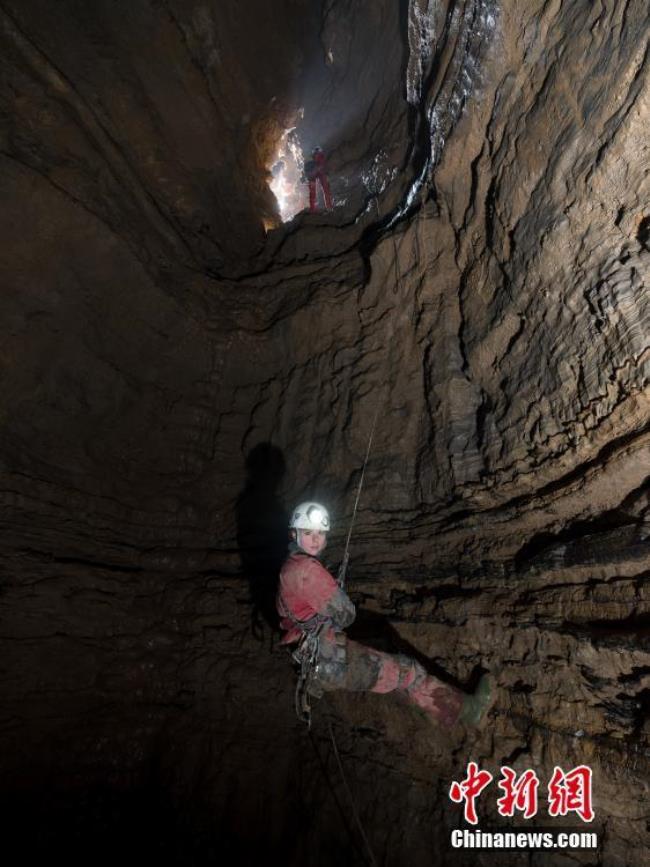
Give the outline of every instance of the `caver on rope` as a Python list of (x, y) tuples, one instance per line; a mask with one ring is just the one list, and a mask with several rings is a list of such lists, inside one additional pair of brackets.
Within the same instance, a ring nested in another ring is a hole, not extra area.
[(303, 502), (294, 509), (290, 522), (291, 542), (289, 555), (281, 568), (277, 604), (284, 636), (281, 643), (297, 646), (293, 655), (299, 666), (299, 677), (296, 695), (297, 712), (302, 719), (309, 721), (310, 707), (309, 698), (333, 690), (366, 691), (385, 693), (399, 691), (429, 717), (445, 727), (452, 727), (459, 721), (476, 726), (484, 717), (491, 704), (493, 690), (489, 676), (483, 675), (474, 694), (467, 694), (427, 673), (421, 664), (408, 656), (385, 653), (349, 639), (343, 630), (355, 620), (355, 607), (345, 590), (320, 561), (330, 527), (329, 513), (325, 507), (315, 502)]
[(321, 188), (326, 210), (331, 211), (333, 207), (333, 204), (329, 182), (325, 155), (323, 151), (320, 147), (315, 147), (312, 152), (311, 159), (306, 162), (304, 166), (304, 174), (303, 181), (308, 184), (309, 192), (309, 208), (310, 212), (317, 212), (318, 185)]

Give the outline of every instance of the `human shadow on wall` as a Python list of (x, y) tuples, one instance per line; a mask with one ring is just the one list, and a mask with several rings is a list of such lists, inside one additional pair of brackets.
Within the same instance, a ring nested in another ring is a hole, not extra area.
[(249, 583), (251, 604), (251, 629), (254, 636), (260, 640), (264, 638), (264, 621), (274, 632), (280, 628), (275, 605), (275, 599), (280, 568), (287, 554), (288, 542), (288, 514), (278, 493), (286, 467), (285, 459), (281, 450), (270, 443), (265, 442), (257, 445), (250, 451), (246, 459), (246, 483), (236, 502), (237, 538), (243, 572)]

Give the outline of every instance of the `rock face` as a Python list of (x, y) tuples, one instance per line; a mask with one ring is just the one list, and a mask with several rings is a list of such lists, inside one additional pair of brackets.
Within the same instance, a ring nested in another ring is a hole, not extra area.
[[(509, 855), (514, 863), (640, 865), (650, 847), (650, 498), (649, 103), (646, 4), (640, 2), (327, 1), (60, 3), (25, 2), (0, 5), (2, 141), (2, 575), (2, 814), (29, 857), (64, 849), (71, 860), (134, 858), (194, 866), (219, 856), (244, 865), (261, 849), (270, 864), (361, 864), (367, 859), (331, 747), (332, 730), (365, 831), (379, 864), (501, 864), (494, 852), (454, 850), (448, 839), (461, 817), (447, 793), (472, 759), (498, 776), (500, 765), (536, 769), (544, 789), (555, 767), (591, 766), (599, 850)], [(483, 668), (495, 671), (502, 691), (487, 728), (478, 734), (435, 731), (393, 696), (334, 695), (317, 706), (311, 740), (293, 717), (293, 674), (268, 619), (286, 509), (305, 495), (324, 499), (335, 516), (331, 561), (340, 557), (368, 439), (375, 429), (353, 541), (349, 588), (360, 607), (356, 636), (381, 648), (409, 651), (469, 689)], [(294, 122), (305, 146), (326, 148), (337, 207), (332, 214), (303, 215), (265, 235), (263, 225), (277, 220), (266, 176), (278, 138)], [(484, 825), (549, 826), (544, 797), (535, 822), (499, 818), (494, 791), (479, 801)]]

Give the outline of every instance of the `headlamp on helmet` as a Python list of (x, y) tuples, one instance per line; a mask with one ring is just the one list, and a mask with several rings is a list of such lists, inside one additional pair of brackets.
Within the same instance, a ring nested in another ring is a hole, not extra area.
[(290, 528), (295, 529), (312, 530), (326, 532), (330, 531), (330, 520), (328, 512), (326, 508), (320, 504), (312, 501), (307, 501), (300, 504), (294, 509), (290, 523)]

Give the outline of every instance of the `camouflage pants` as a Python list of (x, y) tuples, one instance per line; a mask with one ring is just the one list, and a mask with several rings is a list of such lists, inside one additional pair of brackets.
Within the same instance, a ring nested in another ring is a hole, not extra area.
[(408, 700), (419, 706), (427, 715), (450, 728), (457, 720), (463, 705), (464, 693), (426, 673), (425, 669), (415, 660), (405, 655), (384, 653), (351, 640), (343, 633), (329, 633), (321, 639), (315, 673), (316, 684), (326, 691), (341, 690), (386, 693), (398, 690), (403, 692)]

